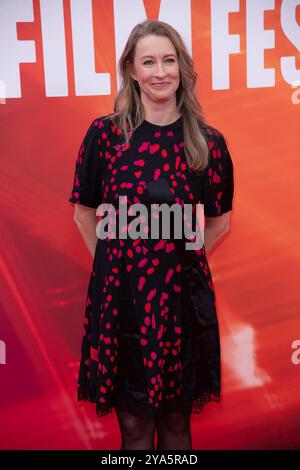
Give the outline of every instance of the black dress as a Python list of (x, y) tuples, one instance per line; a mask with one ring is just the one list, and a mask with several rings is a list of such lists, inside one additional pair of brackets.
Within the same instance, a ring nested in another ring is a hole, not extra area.
[[(78, 400), (88, 400), (95, 403), (98, 417), (108, 414), (117, 405), (126, 409), (137, 416), (154, 419), (158, 413), (187, 409), (198, 414), (208, 401), (221, 401), (221, 363), (219, 333), (213, 282), (204, 247), (187, 251), (182, 246), (186, 238), (175, 239), (172, 229), (170, 235), (153, 239), (140, 236), (135, 239), (114, 237), (111, 230), (108, 237), (98, 239), (87, 292), (78, 386)], [(182, 117), (170, 125), (159, 126), (144, 120), (127, 146), (124, 142), (120, 130), (106, 114), (94, 120), (89, 127), (78, 152), (70, 202), (96, 208), (102, 203), (112, 203), (118, 219), (121, 198), (127, 199), (127, 208), (136, 203), (148, 204), (165, 202), (169, 206), (175, 202), (183, 208), (185, 203), (191, 205), (193, 217), (189, 226), (195, 231), (195, 210), (197, 202), (204, 204), (204, 215), (214, 217), (232, 209), (233, 189), (233, 165), (223, 134), (208, 124), (200, 123), (211, 151), (209, 165), (200, 175), (188, 169), (184, 150)], [(128, 216), (127, 224), (133, 218)], [(118, 220), (117, 231), (121, 224)]]

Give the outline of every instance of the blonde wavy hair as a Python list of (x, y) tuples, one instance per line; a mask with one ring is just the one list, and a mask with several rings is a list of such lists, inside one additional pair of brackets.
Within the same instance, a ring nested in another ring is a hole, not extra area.
[(195, 94), (195, 89), (198, 74), (194, 71), (193, 61), (187, 50), (183, 41), (179, 33), (171, 26), (165, 22), (153, 20), (145, 20), (134, 27), (130, 34), (118, 64), (119, 71), (121, 78), (121, 86), (114, 100), (114, 113), (108, 115), (112, 122), (120, 128), (125, 139), (126, 144), (128, 144), (133, 133), (142, 123), (145, 117), (144, 108), (140, 98), (140, 88), (137, 81), (133, 80), (130, 74), (127, 64), (133, 64), (136, 44), (142, 38), (149, 35), (163, 36), (168, 38), (173, 44), (176, 50), (180, 73), (180, 83), (176, 93), (176, 98), (177, 108), (182, 117), (184, 144), (188, 167), (193, 171), (200, 172), (207, 166), (209, 157), (209, 151), (204, 129), (200, 129), (205, 123), (204, 114)]

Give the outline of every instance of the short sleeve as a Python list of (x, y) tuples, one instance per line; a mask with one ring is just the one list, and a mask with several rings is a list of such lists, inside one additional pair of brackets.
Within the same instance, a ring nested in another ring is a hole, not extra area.
[(94, 208), (96, 208), (102, 203), (101, 188), (102, 176), (103, 172), (102, 167), (102, 155), (101, 132), (99, 128), (99, 119), (95, 119), (91, 124), (86, 133), (78, 151), (75, 167), (75, 172), (73, 182), (73, 186), (69, 200), (70, 203), (83, 205)]
[(204, 216), (211, 217), (219, 216), (226, 212), (232, 210), (232, 204), (234, 192), (234, 177), (233, 162), (224, 137), (222, 133), (218, 131), (213, 137), (211, 141), (214, 145), (210, 146), (209, 162), (208, 165), (205, 169), (202, 176), (202, 194), (201, 201), (204, 205)]

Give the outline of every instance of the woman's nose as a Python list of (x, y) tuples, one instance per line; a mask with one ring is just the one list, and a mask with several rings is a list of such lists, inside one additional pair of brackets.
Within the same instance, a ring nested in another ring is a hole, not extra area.
[(165, 76), (164, 64), (159, 62), (158, 61), (156, 68), (156, 75), (159, 76)]

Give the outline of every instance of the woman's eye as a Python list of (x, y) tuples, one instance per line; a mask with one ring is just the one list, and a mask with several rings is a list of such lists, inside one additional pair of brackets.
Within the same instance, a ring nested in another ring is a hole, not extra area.
[[(176, 61), (172, 58), (169, 58), (165, 60), (168, 61), (174, 62)], [(144, 62), (144, 65), (146, 65), (150, 62), (152, 62), (152, 60), (148, 60)]]

